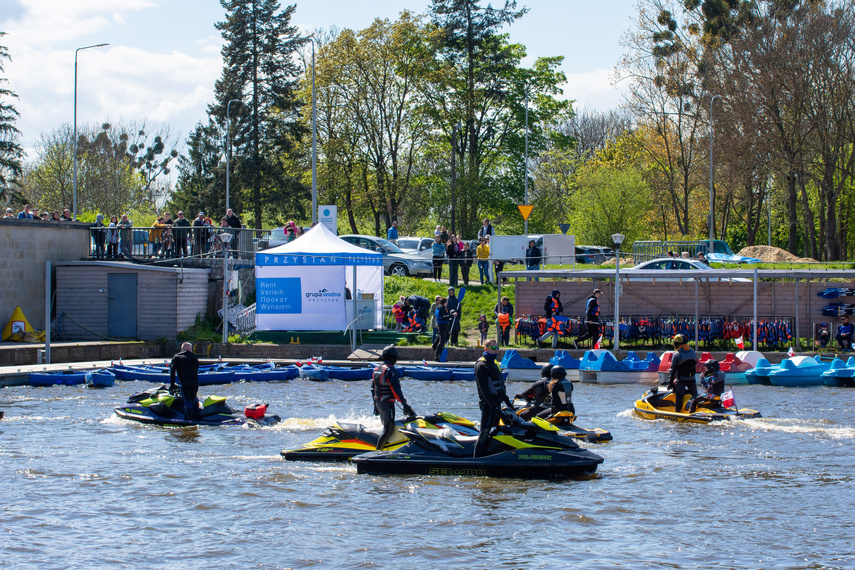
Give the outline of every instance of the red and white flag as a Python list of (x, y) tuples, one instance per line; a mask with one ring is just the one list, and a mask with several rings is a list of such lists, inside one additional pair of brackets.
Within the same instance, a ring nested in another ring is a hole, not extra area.
[(736, 345), (740, 350), (744, 350), (744, 346), (743, 337), (741, 336), (735, 339)]
[(316, 359), (317, 364), (322, 364), (322, 356), (317, 357), (317, 361)]
[(722, 394), (721, 399), (722, 405), (727, 408), (734, 406), (734, 396), (732, 390), (728, 390), (728, 391)]
[(422, 365), (426, 367), (427, 365), (426, 359), (423, 359), (422, 364)]
[(789, 357), (793, 357), (795, 353), (793, 348), (790, 346), (788, 351), (787, 353)]
[(295, 363), (296, 366), (298, 367), (302, 367), (303, 364), (301, 360), (297, 360)]
[(601, 344), (603, 339), (603, 335), (601, 335), (594, 345), (593, 349), (596, 350), (601, 348)]

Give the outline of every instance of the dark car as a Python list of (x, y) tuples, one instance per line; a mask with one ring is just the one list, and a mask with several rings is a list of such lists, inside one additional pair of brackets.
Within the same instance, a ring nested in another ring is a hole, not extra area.
[(597, 264), (602, 263), (606, 258), (601, 247), (580, 245), (575, 247), (576, 259), (576, 263)]

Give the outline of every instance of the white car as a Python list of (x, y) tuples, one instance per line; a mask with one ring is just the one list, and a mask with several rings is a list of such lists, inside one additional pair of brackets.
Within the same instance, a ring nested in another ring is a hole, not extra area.
[(398, 237), (397, 244), (400, 249), (406, 253), (414, 254), (427, 259), (432, 259), (432, 245), (435, 241), (435, 238), (417, 237)]
[[(630, 268), (621, 268), (621, 274), (626, 275), (628, 279), (637, 280), (652, 280), (648, 277), (640, 278), (632, 278), (632, 273), (636, 271), (665, 270), (685, 270), (689, 271), (704, 270), (710, 270), (711, 267), (700, 261), (688, 258), (661, 258), (647, 261)], [(656, 278), (656, 281), (669, 281), (692, 280), (691, 275), (687, 275), (685, 278), (671, 277)], [(750, 279), (740, 278), (733, 278), (733, 281), (744, 282), (750, 282)]]
[(346, 242), (374, 251), (382, 253), (385, 270), (388, 275), (401, 276), (432, 276), (433, 269), (432, 262), (422, 257), (404, 252), (394, 244), (384, 238), (366, 235), (344, 235), (339, 237)]

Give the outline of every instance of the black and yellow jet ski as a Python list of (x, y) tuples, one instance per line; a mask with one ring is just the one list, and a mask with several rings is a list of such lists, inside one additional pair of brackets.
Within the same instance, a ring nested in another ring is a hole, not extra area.
[[(296, 449), (282, 451), (281, 455), (287, 460), (330, 461), (345, 461), (363, 453), (374, 451), (383, 430), (382, 426), (367, 428), (361, 424), (355, 423), (338, 422), (327, 428), (320, 437)], [(451, 429), (462, 434), (477, 435), (478, 431), (474, 423), (467, 419), (450, 413), (440, 412), (432, 415), (396, 420), (395, 429), (384, 449), (397, 449), (410, 441), (402, 431), (406, 426), (429, 430)]]
[(720, 396), (714, 396), (701, 397), (695, 402), (695, 406), (691, 407), (692, 395), (684, 395), (683, 412), (677, 412), (675, 408), (675, 396), (672, 391), (661, 386), (654, 386), (639, 399), (635, 403), (634, 409), (636, 413), (645, 419), (667, 419), (680, 422), (701, 423), (705, 424), (710, 422), (730, 419), (755, 418), (762, 417), (759, 412), (752, 409), (732, 407), (725, 407), (722, 403)]
[[(609, 432), (600, 428), (587, 429), (574, 425), (577, 417), (573, 412), (567, 411), (561, 411), (542, 419), (549, 423), (558, 427), (562, 430), (577, 438), (593, 443), (601, 443), (612, 441), (613, 437)], [(521, 403), (518, 401), (514, 401), (515, 409), (518, 416), (525, 418), (530, 410), (530, 402)]]
[(597, 466), (603, 462), (603, 458), (579, 446), (575, 437), (560, 432), (559, 428), (539, 418), (533, 418), (533, 423), (525, 422), (509, 410), (504, 410), (501, 424), (492, 434), (484, 456), (472, 458), (477, 436), (463, 436), (451, 430), (430, 430), (414, 427), (406, 427), (401, 431), (411, 440), (397, 449), (371, 452), (352, 458), (358, 473), (476, 476), (533, 479), (569, 478), (590, 476), (595, 473)]
[(172, 394), (164, 385), (131, 395), (127, 403), (113, 410), (120, 418), (151, 424), (174, 426), (209, 425), (240, 425), (247, 424), (253, 427), (259, 427), (273, 425), (281, 420), (279, 416), (266, 414), (267, 404), (256, 404), (249, 406), (243, 411), (233, 409), (226, 402), (226, 397), (215, 396), (199, 397), (200, 407), (197, 414), (198, 419), (192, 420), (187, 417), (183, 400), (179, 394)]

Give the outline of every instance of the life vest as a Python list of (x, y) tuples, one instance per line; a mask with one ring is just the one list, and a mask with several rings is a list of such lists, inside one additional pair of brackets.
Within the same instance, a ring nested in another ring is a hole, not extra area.
[(565, 411), (569, 409), (568, 405), (571, 399), (571, 396), (573, 389), (572, 383), (565, 378), (557, 382), (551, 389), (551, 406), (558, 411)]
[(547, 330), (552, 331), (561, 332), (561, 321), (559, 321), (554, 315), (551, 319), (549, 326)]
[(402, 307), (396, 304), (392, 307), (392, 311), (395, 318), (397, 322), (402, 322), (406, 316)]
[(590, 317), (594, 316), (595, 317), (599, 315), (599, 310), (598, 301), (594, 295), (588, 298), (588, 301), (586, 305), (586, 317)]
[[(495, 392), (501, 396), (506, 393), (506, 386), (498, 367), (493, 360), (492, 365), (498, 373), (490, 375), (490, 379), (489, 382)], [(482, 355), (478, 360), (478, 362), (483, 362), (489, 366), (491, 363)]]
[(383, 366), (375, 369), (372, 376), (372, 391), (375, 401), (403, 401), (395, 391), (388, 379), (386, 377), (386, 373), (390, 367), (386, 363)]
[(501, 328), (505, 331), (510, 325), (510, 316), (506, 313), (500, 313), (498, 316), (498, 322)]

